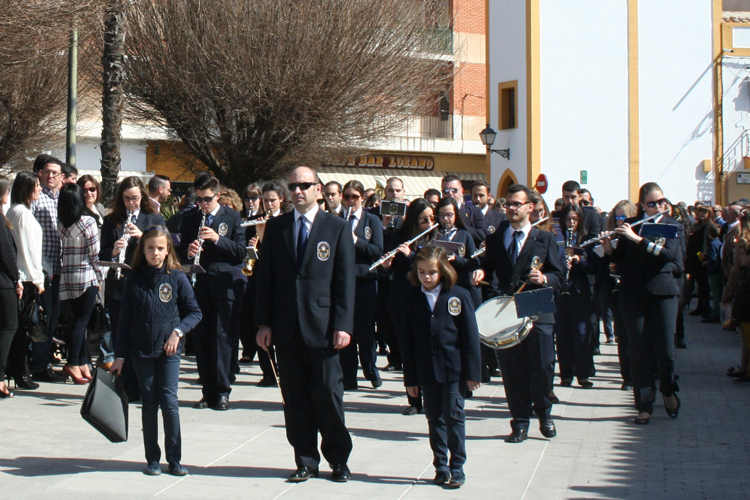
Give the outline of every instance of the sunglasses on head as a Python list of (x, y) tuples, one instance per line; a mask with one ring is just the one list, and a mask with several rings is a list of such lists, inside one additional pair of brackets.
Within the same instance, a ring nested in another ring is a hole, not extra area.
[(299, 183), (289, 183), (287, 187), (290, 192), (294, 192), (298, 187), (302, 192), (309, 190), (312, 186), (316, 184), (317, 183), (309, 182), (303, 182)]
[(655, 208), (658, 206), (667, 204), (667, 200), (663, 197), (662, 199), (645, 203), (646, 206), (650, 208)]
[(215, 194), (211, 196), (201, 197), (196, 197), (196, 202), (199, 203), (210, 203), (216, 196), (216, 194)]

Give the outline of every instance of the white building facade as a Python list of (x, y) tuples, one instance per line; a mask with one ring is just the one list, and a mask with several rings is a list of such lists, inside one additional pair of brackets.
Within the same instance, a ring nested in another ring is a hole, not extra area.
[(716, 33), (722, 16), (721, 0), (684, 0), (678, 3), (654, 0), (488, 0), (488, 122), (498, 133), (493, 149), (510, 149), (510, 160), (491, 154), (490, 181), (501, 197), (508, 184), (518, 182), (534, 187), (540, 174), (548, 178), (548, 190), (544, 196), (550, 207), (561, 194), (561, 185), (567, 180), (576, 180), (593, 193), (596, 204), (607, 210), (621, 199), (637, 199), (638, 186), (651, 180), (659, 183), (672, 202), (716, 199), (715, 78)]

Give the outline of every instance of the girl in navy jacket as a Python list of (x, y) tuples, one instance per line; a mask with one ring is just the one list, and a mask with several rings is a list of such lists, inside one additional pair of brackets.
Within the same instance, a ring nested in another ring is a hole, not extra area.
[(114, 361), (110, 372), (120, 373), (125, 355), (131, 356), (140, 386), (142, 402), (142, 421), (147, 469), (143, 472), (148, 475), (161, 475), (161, 451), (158, 444), (158, 410), (161, 406), (165, 435), (166, 456), (171, 474), (179, 476), (189, 473), (181, 464), (181, 437), (177, 394), (181, 348), (184, 334), (193, 329), (200, 320), (202, 315), (187, 277), (179, 270), (181, 266), (173, 248), (170, 233), (162, 226), (153, 226), (145, 229), (134, 256), (132, 273), (125, 279)]
[(429, 426), (430, 445), (433, 451), (436, 471), (435, 484), (458, 488), (466, 482), (463, 468), (466, 458), (464, 396), (466, 389), (473, 391), (481, 385), (480, 344), (472, 298), (466, 289), (456, 285), (457, 274), (447, 259), (445, 248), (426, 246), (416, 256), (409, 277), (414, 287), (406, 296), (404, 305), (403, 356), (404, 381), (408, 393), (415, 397), (421, 389), (424, 400), (424, 407)]

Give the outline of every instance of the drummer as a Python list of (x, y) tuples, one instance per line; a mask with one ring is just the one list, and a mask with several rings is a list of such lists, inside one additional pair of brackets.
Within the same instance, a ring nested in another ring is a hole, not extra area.
[[(532, 227), (528, 217), (535, 208), (531, 190), (526, 186), (515, 184), (508, 188), (505, 205), (507, 218), (486, 241), (486, 252), (480, 268), (473, 271), (472, 282), (475, 286), (486, 280), (490, 281), (493, 272), (498, 281), (498, 290), (512, 296), (528, 278), (527, 291), (548, 286), (557, 289), (564, 275), (555, 238), (551, 233)], [(505, 440), (510, 443), (520, 443), (527, 439), (530, 420), (533, 413), (539, 420), (541, 434), (548, 438), (556, 437), (556, 429), (551, 417), (552, 404), (547, 397), (552, 383), (554, 354), (553, 332), (554, 314), (544, 314), (535, 321), (530, 333), (520, 344), (498, 351), (507, 399), (512, 418), (511, 423), (512, 432)], [(531, 269), (531, 259), (537, 255), (542, 261), (542, 269)]]

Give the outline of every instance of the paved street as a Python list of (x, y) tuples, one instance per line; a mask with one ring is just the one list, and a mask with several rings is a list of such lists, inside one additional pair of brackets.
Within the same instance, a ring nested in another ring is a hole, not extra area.
[(367, 388), (346, 394), (347, 423), (354, 439), (354, 450), (349, 463), (355, 479), (344, 485), (328, 481), (329, 468), (321, 463), (321, 478), (295, 485), (284, 481), (294, 467), (292, 448), (286, 442), (279, 390), (254, 386), (261, 374), (256, 363), (244, 367), (232, 394), (232, 409), (226, 413), (190, 408), (200, 397), (200, 389), (193, 383), (197, 376), (192, 357), (184, 361), (180, 392), (184, 463), (192, 473), (185, 478), (145, 476), (139, 405), (131, 405), (129, 442), (112, 445), (81, 419), (79, 412), (85, 386), (44, 384), (35, 392), (18, 391), (14, 399), (0, 401), (3, 435), (0, 445), (0, 496), (4, 499), (67, 498), (241, 498), (264, 499), (355, 498), (378, 499), (465, 498), (469, 499), (646, 498), (650, 499), (747, 498), (750, 488), (750, 453), (746, 428), (750, 413), (750, 387), (734, 385), (724, 372), (739, 361), (738, 335), (722, 331), (718, 325), (705, 325), (686, 315), (688, 349), (678, 351), (682, 408), (678, 420), (669, 420), (660, 401), (649, 426), (641, 427), (633, 423), (632, 395), (621, 391), (615, 346), (603, 345), (593, 390), (555, 387), (561, 403), (553, 408), (559, 436), (547, 441), (533, 425), (528, 442), (508, 445), (502, 439), (509, 431), (509, 416), (501, 384), (496, 380), (481, 387), (467, 403), (467, 484), (459, 490), (445, 490), (431, 484), (434, 473), (425, 416), (405, 417), (400, 413), (406, 403), (399, 375), (384, 373), (385, 384), (378, 390)]

